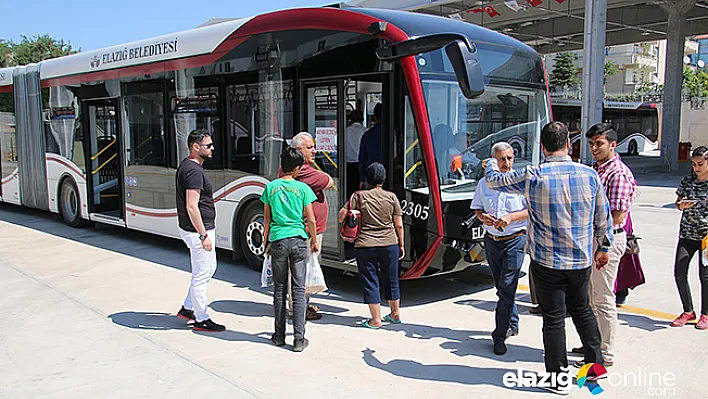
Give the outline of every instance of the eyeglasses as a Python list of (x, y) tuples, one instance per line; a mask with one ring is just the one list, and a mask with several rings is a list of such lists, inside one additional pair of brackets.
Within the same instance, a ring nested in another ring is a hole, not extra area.
[(205, 144), (200, 144), (200, 146), (205, 148), (208, 149), (213, 149), (214, 147), (214, 143), (212, 142), (213, 143)]

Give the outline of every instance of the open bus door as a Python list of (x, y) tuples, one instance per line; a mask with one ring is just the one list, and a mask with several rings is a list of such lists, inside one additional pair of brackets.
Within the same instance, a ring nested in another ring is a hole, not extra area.
[(84, 119), (83, 124), (88, 127), (87, 132), (84, 136), (84, 145), (86, 157), (87, 187), (90, 219), (104, 223), (124, 226), (123, 171), (122, 147), (118, 99), (105, 99), (85, 101), (82, 104), (84, 108)]

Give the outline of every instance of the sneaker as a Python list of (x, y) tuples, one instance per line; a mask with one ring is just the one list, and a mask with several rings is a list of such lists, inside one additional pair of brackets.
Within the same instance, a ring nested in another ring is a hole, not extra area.
[[(581, 360), (574, 363), (573, 362), (573, 367), (580, 369), (581, 368), (585, 365), (585, 360)], [(614, 363), (612, 362), (614, 361), (604, 361), (603, 366), (607, 368), (608, 367), (612, 367)], [(598, 377), (591, 377), (593, 378), (588, 377), (588, 379), (593, 380), (606, 378), (606, 375)]]
[(271, 338), (270, 339), (272, 343), (279, 347), (281, 347), (285, 345), (285, 338), (284, 336), (280, 336), (275, 333), (271, 336)]
[(216, 332), (222, 332), (226, 330), (225, 326), (218, 324), (214, 322), (210, 319), (207, 319), (201, 322), (195, 322), (193, 328), (195, 331)]
[(545, 386), (541, 388), (548, 392), (553, 393), (557, 395), (567, 396), (570, 392), (570, 386), (561, 388), (562, 387), (552, 386)]
[(518, 336), (519, 334), (519, 330), (520, 329), (516, 328), (509, 327), (507, 331), (506, 336), (507, 339), (514, 336)]
[(294, 341), (293, 350), (295, 352), (302, 352), (306, 348), (309, 346), (309, 342), (307, 339), (303, 338), (304, 339), (297, 339)]
[(494, 339), (493, 348), (494, 353), (497, 355), (503, 355), (507, 352), (507, 348), (503, 339)]
[(180, 310), (177, 314), (177, 317), (188, 321), (194, 321), (195, 319), (194, 312), (191, 310), (186, 309), (183, 305)]
[(701, 315), (695, 327), (696, 329), (700, 330), (704, 330), (708, 329), (708, 315)]
[(686, 323), (690, 321), (696, 320), (696, 316), (695, 312), (690, 312), (692, 313), (683, 313), (673, 320), (670, 324), (673, 327), (681, 327), (685, 326)]

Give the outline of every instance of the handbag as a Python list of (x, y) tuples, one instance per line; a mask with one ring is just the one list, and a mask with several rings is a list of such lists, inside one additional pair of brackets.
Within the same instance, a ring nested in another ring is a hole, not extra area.
[(625, 255), (635, 255), (640, 253), (640, 248), (638, 242), (638, 240), (642, 238), (637, 236), (633, 234), (628, 234), (626, 237), (626, 244)]
[(357, 200), (357, 206), (360, 206), (360, 200), (359, 191), (356, 191), (349, 200), (347, 214), (342, 225), (340, 232), (340, 236), (345, 242), (354, 243), (359, 235), (360, 227), (360, 211), (356, 209), (352, 209), (352, 204), (355, 195)]

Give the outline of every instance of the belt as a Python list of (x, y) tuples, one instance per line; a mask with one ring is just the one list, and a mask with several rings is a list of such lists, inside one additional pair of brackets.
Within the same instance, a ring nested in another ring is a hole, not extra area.
[(495, 236), (489, 233), (486, 233), (488, 237), (489, 237), (495, 241), (507, 241), (521, 236), (526, 234), (526, 230), (522, 230), (518, 232), (510, 235), (502, 236)]
[(623, 226), (619, 228), (613, 230), (613, 234), (619, 234), (624, 232)]

